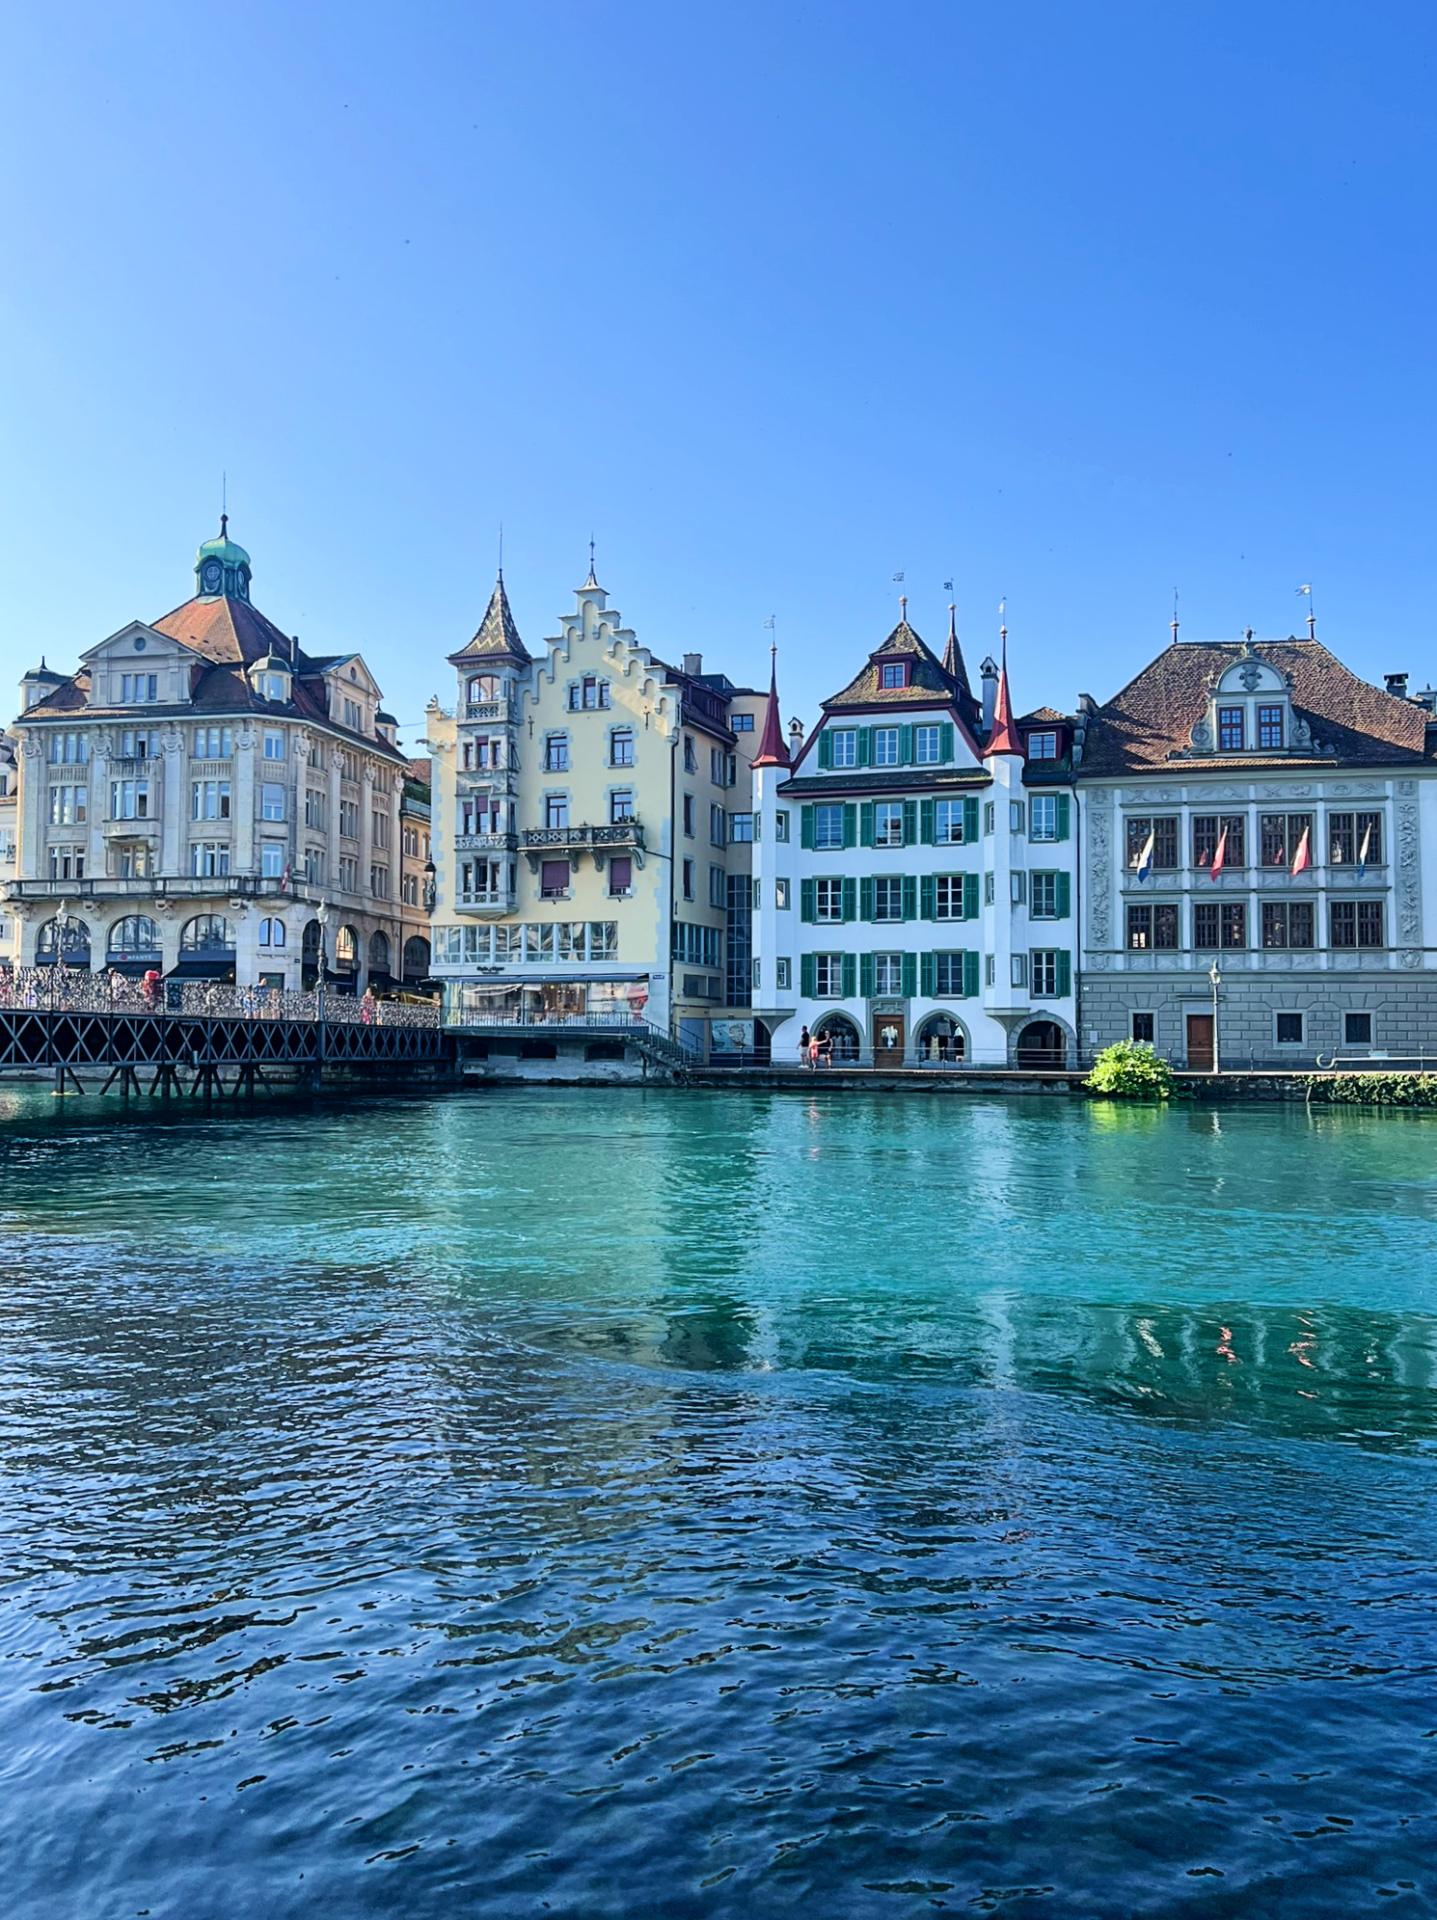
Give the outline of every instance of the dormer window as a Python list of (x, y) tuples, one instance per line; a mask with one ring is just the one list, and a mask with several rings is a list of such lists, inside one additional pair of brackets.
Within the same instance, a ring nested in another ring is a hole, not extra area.
[(1279, 705), (1259, 705), (1257, 712), (1258, 742), (1260, 748), (1280, 749), (1285, 745), (1283, 708)]
[(1057, 760), (1057, 731), (1038, 731), (1028, 734), (1028, 757), (1030, 761)]
[(1244, 708), (1240, 706), (1223, 706), (1218, 709), (1219, 748), (1223, 751), (1243, 751), (1245, 744)]
[(908, 684), (908, 670), (906, 662), (884, 662), (880, 668), (880, 687), (884, 690), (896, 690), (905, 688)]

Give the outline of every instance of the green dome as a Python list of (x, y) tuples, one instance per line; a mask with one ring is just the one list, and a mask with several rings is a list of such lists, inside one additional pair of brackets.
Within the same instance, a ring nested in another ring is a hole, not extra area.
[(250, 555), (228, 537), (227, 515), (222, 514), (219, 537), (203, 543), (197, 551), (195, 571), (200, 597), (234, 597), (247, 600), (251, 573)]

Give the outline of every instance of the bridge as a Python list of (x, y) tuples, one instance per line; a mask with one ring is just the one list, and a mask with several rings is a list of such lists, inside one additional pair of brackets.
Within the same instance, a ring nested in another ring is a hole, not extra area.
[(236, 988), (173, 979), (141, 982), (103, 974), (76, 974), (46, 966), (0, 976), (0, 1072), (53, 1073), (57, 1092), (95, 1090), (130, 1095), (253, 1095), (257, 1087), (301, 1080), (319, 1089), (327, 1069), (357, 1069), (378, 1074), (409, 1064), (440, 1064), (453, 1053), (435, 1007), (322, 993)]

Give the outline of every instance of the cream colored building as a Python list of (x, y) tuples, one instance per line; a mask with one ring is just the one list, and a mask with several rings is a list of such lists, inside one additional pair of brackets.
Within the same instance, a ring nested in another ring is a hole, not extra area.
[[(655, 656), (624, 623), (591, 572), (557, 633), (534, 658), (518, 633), (500, 576), (479, 631), (451, 660), (457, 679), (455, 707), (429, 707), (435, 877), (433, 974), (445, 982), (449, 1023), (474, 1028), (626, 1025), (637, 1016), (700, 1045), (712, 1021), (732, 1011), (728, 964), (731, 877), (740, 877), (743, 914), (750, 910), (749, 773), (757, 701), (687, 655), (679, 668)], [(750, 723), (739, 733), (730, 722), (735, 710)]]

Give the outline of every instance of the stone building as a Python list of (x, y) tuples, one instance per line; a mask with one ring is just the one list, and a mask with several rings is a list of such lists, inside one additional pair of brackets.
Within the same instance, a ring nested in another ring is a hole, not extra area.
[(1083, 701), (1078, 723), (1083, 915), (1080, 1019), (1088, 1052), (1121, 1038), (1149, 1040), (1176, 1063), (1200, 1070), (1219, 1064), (1312, 1066), (1317, 1057), (1394, 1057), (1437, 1052), (1437, 900), (1423, 880), (1424, 851), (1437, 845), (1437, 695), (1407, 696), (1405, 675), (1390, 675), (1384, 691), (1359, 680), (1316, 639), (1185, 643), (1174, 642), (1105, 706)]
[[(555, 637), (534, 657), (518, 633), (501, 575), (475, 638), (449, 658), (458, 682), (452, 711), (431, 703), (426, 726), (433, 769), (434, 977), (446, 985), (446, 1019), (478, 1035), (473, 1051), (554, 1060), (562, 1043), (536, 1035), (504, 1045), (505, 1032), (566, 1026), (576, 1035), (569, 1048), (598, 1061), (623, 1058), (626, 1044), (601, 1033), (639, 1017), (703, 1050), (712, 1022), (749, 1014), (746, 1000), (735, 1006), (729, 964), (736, 920), (747, 935), (751, 822), (747, 752), (760, 699), (703, 670), (697, 655), (675, 668), (639, 644), (591, 572)], [(731, 906), (730, 869), (741, 873), (740, 904)], [(742, 735), (731, 725), (731, 712), (748, 718)]]
[(972, 692), (953, 623), (941, 662), (907, 622), (905, 615), (845, 688), (824, 702), (820, 723), (792, 754), (781, 736), (776, 685), (771, 690), (760, 753), (755, 762), (758, 1012), (770, 1034), (775, 1061), (793, 1063), (802, 1027), (832, 1039), (836, 1059), (893, 1068), (931, 1063), (1036, 1067), (1065, 1065), (1075, 1047), (1074, 808), (1070, 769), (1071, 723), (1046, 708), (1014, 720), (1005, 665), (984, 661), (981, 698)]
[(406, 988), (416, 988), (429, 980), (431, 963), (430, 922), (434, 871), (431, 842), (431, 767), (427, 756), (409, 759), (402, 785), (400, 809), (400, 839), (401, 867), (399, 888), (402, 952), (402, 981)]
[[(222, 520), (220, 536), (198, 549), (195, 596), (151, 624), (136, 619), (83, 653), (78, 671), (65, 677), (42, 665), (22, 680), (23, 707), (10, 736), (18, 744), (19, 786), (15, 865), (1, 871), (18, 964), (66, 964), (296, 988), (314, 983), (324, 952), (332, 982), (343, 991), (392, 983), (399, 960), (399, 820), (405, 760), (380, 709), (380, 691), (358, 652), (312, 657), (250, 603), (251, 562)], [(327, 938), (318, 916), (328, 908)]]

